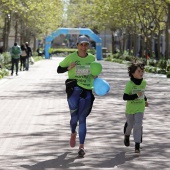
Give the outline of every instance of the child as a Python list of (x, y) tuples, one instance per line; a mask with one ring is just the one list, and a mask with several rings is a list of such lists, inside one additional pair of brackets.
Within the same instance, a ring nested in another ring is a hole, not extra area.
[(142, 124), (145, 107), (146, 106), (147, 108), (148, 104), (147, 99), (145, 95), (144, 94), (146, 86), (146, 82), (143, 78), (144, 70), (144, 64), (139, 62), (133, 62), (128, 68), (128, 72), (130, 79), (131, 80), (127, 82), (124, 93), (123, 97), (124, 98), (122, 99), (127, 101), (126, 106), (126, 122), (124, 128), (124, 142), (125, 146), (129, 146), (130, 144), (130, 140), (129, 140), (132, 128), (133, 128), (133, 135), (135, 143), (135, 153), (140, 153), (140, 143), (142, 143)]

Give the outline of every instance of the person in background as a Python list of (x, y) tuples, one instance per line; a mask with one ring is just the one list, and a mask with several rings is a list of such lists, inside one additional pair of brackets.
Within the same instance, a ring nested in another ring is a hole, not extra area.
[(43, 54), (42, 49), (38, 47), (37, 50), (38, 56), (43, 56)]
[(143, 79), (144, 71), (144, 64), (136, 61), (134, 62), (132, 62), (130, 66), (128, 68), (128, 72), (130, 79), (127, 83), (124, 91), (123, 100), (127, 101), (126, 104), (126, 122), (124, 128), (124, 144), (125, 146), (129, 146), (130, 144), (130, 135), (133, 128), (133, 134), (135, 145), (135, 153), (140, 153), (140, 143), (142, 143), (142, 130), (143, 118), (144, 114), (145, 106), (148, 107), (148, 104), (146, 96), (145, 97), (146, 80)]
[(54, 48), (49, 48), (48, 53), (49, 51), (49, 59), (52, 59), (53, 49)]
[(74, 52), (66, 57), (65, 58), (64, 60), (60, 62), (56, 72), (61, 73), (68, 72), (68, 78), (65, 83), (66, 85), (67, 100), (69, 106), (71, 119), (70, 120), (71, 135), (70, 138), (70, 145), (71, 147), (75, 147), (76, 143), (76, 136), (77, 134), (76, 129), (79, 122), (79, 128), (78, 132), (79, 136), (79, 145), (78, 156), (83, 157), (85, 154), (84, 145), (86, 134), (86, 119), (87, 117), (90, 113), (93, 105), (94, 97), (93, 92), (92, 94), (93, 82), (95, 77), (94, 76), (90, 74), (90, 65), (94, 60), (95, 62), (95, 57), (91, 54), (87, 53), (88, 48), (90, 43), (88, 38), (85, 36), (80, 36), (78, 39), (77, 43), (77, 47), (78, 51)]
[(29, 68), (29, 60), (32, 55), (32, 50), (27, 41), (26, 44), (25, 42), (27, 52), (26, 63), (26, 69), (28, 72)]
[(22, 71), (23, 69), (23, 72), (26, 68), (26, 64), (27, 50), (25, 44), (23, 44), (21, 45), (21, 49), (20, 62), (20, 71)]
[(4, 53), (3, 52), (3, 47), (0, 47), (0, 54)]
[(11, 72), (11, 76), (13, 76), (14, 68), (14, 64), (16, 68), (16, 75), (18, 75), (18, 66), (21, 53), (21, 49), (19, 45), (15, 42), (13, 47), (11, 49), (11, 59), (12, 63)]

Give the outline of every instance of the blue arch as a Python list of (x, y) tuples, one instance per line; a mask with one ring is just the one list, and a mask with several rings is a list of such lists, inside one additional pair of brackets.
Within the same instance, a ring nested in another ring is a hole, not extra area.
[(101, 60), (103, 59), (102, 54), (102, 42), (101, 38), (96, 35), (91, 29), (85, 28), (60, 28), (54, 32), (50, 35), (45, 38), (45, 58), (48, 59), (49, 57), (49, 53), (48, 51), (51, 46), (51, 42), (53, 39), (61, 34), (66, 34), (64, 35), (71, 34), (84, 35), (88, 35), (90, 38), (96, 42), (96, 56), (97, 60)]

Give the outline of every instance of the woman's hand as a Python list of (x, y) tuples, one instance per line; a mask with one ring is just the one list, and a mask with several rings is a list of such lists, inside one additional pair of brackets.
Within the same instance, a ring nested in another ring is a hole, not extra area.
[(99, 76), (92, 76), (94, 79), (98, 77)]
[(70, 70), (76, 66), (76, 63), (74, 62), (72, 63), (71, 63), (69, 67), (68, 66), (67, 70)]

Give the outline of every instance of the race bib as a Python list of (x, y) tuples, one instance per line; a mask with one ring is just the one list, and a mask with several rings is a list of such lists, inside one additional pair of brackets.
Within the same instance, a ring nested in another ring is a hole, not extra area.
[(144, 92), (146, 92), (142, 89), (133, 89), (132, 92), (132, 94), (137, 94), (138, 92), (142, 92), (142, 95), (136, 99), (144, 99)]
[(78, 76), (89, 75), (90, 73), (90, 65), (83, 65), (85, 66), (80, 65), (76, 65), (76, 76)]

